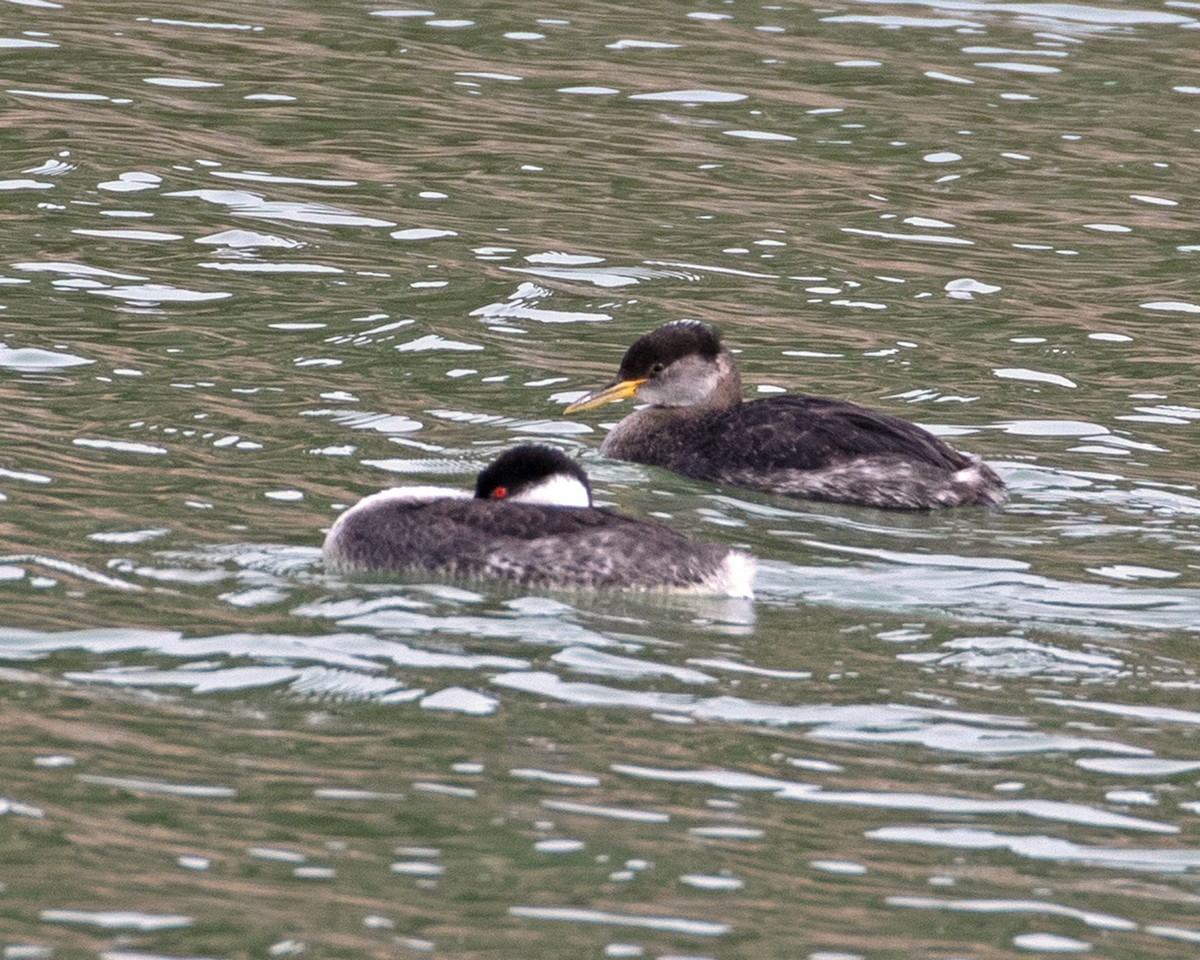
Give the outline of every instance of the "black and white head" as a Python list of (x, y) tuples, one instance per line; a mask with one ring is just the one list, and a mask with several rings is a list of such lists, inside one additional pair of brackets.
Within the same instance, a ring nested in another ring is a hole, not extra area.
[(553, 506), (583, 508), (591, 506), (591, 490), (586, 473), (572, 460), (560, 451), (552, 447), (532, 444), (524, 444), (506, 451), (478, 475), (475, 491), (476, 499), (504, 500)]
[(695, 320), (679, 320), (664, 325), (636, 340), (626, 351), (614, 382), (589, 394), (566, 408), (566, 413), (585, 410), (631, 396), (657, 407), (689, 407), (714, 404), (721, 406), (740, 400), (740, 380), (729, 354), (722, 346), (719, 334), (714, 328)]

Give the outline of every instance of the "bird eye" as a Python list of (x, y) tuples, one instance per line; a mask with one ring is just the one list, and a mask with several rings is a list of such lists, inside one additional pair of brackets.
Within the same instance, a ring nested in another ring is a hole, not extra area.
[(663, 372), (664, 368), (664, 363), (658, 362), (652, 365), (650, 369), (650, 375), (657, 375)]
[(497, 486), (490, 494), (491, 498), (496, 499), (502, 499), (508, 496), (508, 491), (506, 487), (502, 486)]

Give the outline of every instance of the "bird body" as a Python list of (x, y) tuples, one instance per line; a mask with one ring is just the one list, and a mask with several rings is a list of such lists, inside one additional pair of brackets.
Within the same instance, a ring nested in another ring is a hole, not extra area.
[(820, 500), (888, 508), (919, 509), (971, 505), (995, 506), (1004, 500), (1004, 484), (980, 459), (961, 453), (915, 424), (844, 401), (806, 395), (789, 395), (742, 402), (740, 379), (732, 358), (711, 328), (691, 320), (665, 325), (638, 340), (628, 349), (615, 382), (566, 408), (569, 413), (633, 395), (651, 404), (626, 416), (610, 431), (599, 451), (605, 456), (663, 467), (691, 478)]
[(662, 524), (591, 507), (585, 474), (557, 449), (525, 444), (508, 452), (481, 474), (475, 497), (456, 489), (431, 487), (397, 488), (370, 495), (337, 518), (325, 541), (324, 552), (327, 564), (342, 571), (425, 572), (466, 579), (502, 580), (530, 586), (680, 590), (748, 596), (755, 563), (748, 555), (726, 547), (694, 541)]

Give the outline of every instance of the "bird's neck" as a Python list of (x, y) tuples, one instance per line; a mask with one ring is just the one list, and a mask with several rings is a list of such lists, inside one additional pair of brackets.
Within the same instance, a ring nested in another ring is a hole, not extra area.
[(740, 377), (732, 357), (723, 350), (718, 356), (714, 364), (704, 366), (687, 393), (673, 398), (679, 401), (675, 404), (651, 407), (652, 410), (668, 411), (673, 417), (704, 416), (736, 406), (742, 402)]
[(730, 356), (723, 352), (717, 359), (715, 375), (709, 374), (707, 392), (696, 391), (695, 396), (701, 397), (691, 402), (668, 405), (653, 405), (640, 412), (650, 417), (663, 416), (672, 419), (705, 416), (734, 407), (742, 402), (742, 396), (740, 376)]
[(715, 388), (698, 408), (705, 411), (721, 410), (736, 406), (742, 402), (742, 388), (740, 376), (732, 357), (723, 349), (717, 360), (719, 377)]

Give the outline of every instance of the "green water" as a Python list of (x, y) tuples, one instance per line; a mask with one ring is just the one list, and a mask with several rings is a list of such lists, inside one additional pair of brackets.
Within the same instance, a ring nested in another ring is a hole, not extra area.
[[(1192, 957), (1200, 940), (1196, 638), (1200, 617), (1195, 360), (1199, 68), (1194, 4), (829, 3), (406, 9), (340, 3), (144, 4), (27, 1), (0, 3), (0, 723), (0, 943), (9, 957), (311, 957), (984, 958), (1076, 953), (1101, 957)], [(996, 466), (1013, 493), (1005, 511), (904, 515), (788, 501), (684, 480), (595, 453), (618, 408), (563, 418), (564, 405), (609, 378), (633, 337), (680, 316), (715, 322), (738, 353), (747, 395), (800, 391), (849, 398), (924, 424)], [(349, 583), (324, 573), (317, 548), (337, 509), (380, 487), (407, 483), (464, 485), (499, 450), (524, 438), (552, 442), (582, 459), (600, 501), (759, 556), (756, 600), (546, 593), (435, 583)]]

